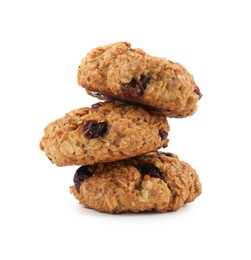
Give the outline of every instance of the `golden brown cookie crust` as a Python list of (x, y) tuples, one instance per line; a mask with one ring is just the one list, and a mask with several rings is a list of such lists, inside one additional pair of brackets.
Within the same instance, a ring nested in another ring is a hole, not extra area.
[[(166, 116), (173, 117), (184, 117), (194, 114), (197, 108), (197, 102), (201, 96), (201, 94), (192, 76), (181, 64), (170, 61), (164, 58), (150, 56), (140, 49), (132, 49), (130, 44), (126, 42), (119, 42), (117, 43), (98, 47), (89, 52), (87, 56), (82, 60), (78, 70), (78, 84), (85, 88), (88, 94), (95, 96), (101, 99), (113, 99), (145, 105), (163, 112)], [(148, 83), (139, 89), (136, 94), (128, 93), (128, 84), (134, 81), (134, 83), (142, 79)]]
[[(52, 122), (45, 128), (44, 135), (40, 143), (40, 147), (46, 154), (52, 162), (59, 166), (74, 165), (87, 165), (96, 163), (120, 160), (157, 150), (162, 147), (166, 147), (168, 143), (167, 135), (169, 130), (169, 125), (164, 115), (150, 111), (138, 106), (128, 105), (124, 105), (113, 102), (101, 102), (92, 106), (92, 108), (82, 108), (71, 111), (61, 118)], [(89, 138), (84, 134), (83, 127), (88, 122), (107, 123), (107, 129), (103, 135), (93, 138)]]
[[(125, 160), (103, 164), (97, 164), (88, 167), (88, 171), (92, 172), (92, 176), (81, 182), (79, 191), (75, 185), (70, 187), (70, 191), (81, 204), (87, 207), (95, 209), (98, 211), (112, 213), (151, 211), (153, 210), (158, 212), (175, 211), (187, 203), (194, 201), (201, 194), (201, 185), (196, 171), (188, 164), (179, 160), (175, 154), (160, 152), (155, 152)], [(147, 174), (141, 174), (146, 164), (149, 169), (156, 169), (161, 172), (163, 179)]]

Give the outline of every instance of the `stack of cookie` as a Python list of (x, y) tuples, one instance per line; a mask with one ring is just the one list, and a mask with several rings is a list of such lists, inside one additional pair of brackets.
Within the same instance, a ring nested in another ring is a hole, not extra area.
[(167, 117), (186, 117), (191, 115), (197, 110), (197, 102), (200, 98), (201, 94), (192, 77), (185, 68), (181, 65), (162, 58), (150, 56), (140, 49), (132, 49), (130, 43), (120, 42), (93, 49), (82, 61), (78, 70), (78, 82), (91, 95), (107, 101), (97, 103), (88, 108), (82, 108), (71, 111), (61, 118), (50, 123), (45, 129), (44, 135), (40, 143), (40, 147), (52, 162), (59, 166), (80, 165), (74, 176), (74, 185), (70, 187), (70, 191), (81, 204), (99, 211), (111, 213), (151, 211), (163, 212), (176, 210), (186, 203), (194, 201), (201, 193), (201, 185), (196, 171), (188, 164), (179, 160), (177, 156), (171, 153), (157, 150), (167, 146), (169, 128)]

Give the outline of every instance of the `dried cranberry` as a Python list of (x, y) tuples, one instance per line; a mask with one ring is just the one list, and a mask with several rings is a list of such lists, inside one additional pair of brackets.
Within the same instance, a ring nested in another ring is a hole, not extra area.
[(91, 173), (88, 169), (88, 166), (83, 166), (79, 167), (75, 173), (73, 180), (74, 182), (75, 187), (79, 193), (80, 190), (80, 186), (83, 181), (92, 176), (92, 171)]
[(142, 95), (143, 95), (144, 91), (146, 88), (148, 81), (149, 83), (149, 78), (144, 76), (140, 79), (136, 78), (138, 77), (133, 77), (130, 83), (124, 84), (121, 86), (123, 95), (127, 97), (136, 98)]
[(200, 90), (196, 84), (196, 86), (194, 91), (198, 96), (199, 94), (199, 98), (200, 100), (202, 96), (203, 96), (200, 91)]
[(167, 138), (168, 134), (168, 133), (161, 129), (159, 130), (159, 134), (161, 138), (161, 140), (165, 140)]
[(91, 107), (91, 109), (95, 110), (99, 110), (97, 109), (103, 105), (103, 103), (101, 102), (100, 102), (93, 104)]
[(152, 177), (159, 178), (163, 180), (164, 180), (164, 178), (163, 174), (158, 168), (151, 164), (147, 164), (143, 166), (140, 170), (141, 174), (144, 175), (150, 175)]
[(103, 136), (107, 131), (107, 124), (108, 123), (104, 122), (99, 123), (95, 121), (86, 121), (83, 126), (83, 132), (85, 136), (85, 137), (90, 139), (92, 138), (96, 138), (100, 136)]

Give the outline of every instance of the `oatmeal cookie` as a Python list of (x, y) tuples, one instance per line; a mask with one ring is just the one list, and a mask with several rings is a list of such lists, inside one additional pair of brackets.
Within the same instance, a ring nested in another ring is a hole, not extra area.
[(85, 88), (88, 94), (95, 96), (101, 99), (112, 99), (144, 105), (163, 112), (167, 117), (185, 117), (193, 114), (197, 108), (197, 102), (202, 95), (192, 76), (181, 64), (170, 61), (164, 58), (150, 56), (140, 49), (132, 49), (130, 44), (125, 42), (120, 42), (96, 48), (89, 52), (87, 56), (82, 60), (78, 70), (78, 84)]
[(81, 204), (87, 207), (95, 209), (102, 212), (114, 213), (127, 212), (156, 211), (158, 212), (175, 211), (187, 203), (194, 201), (201, 194), (201, 185), (196, 171), (188, 164), (179, 160), (177, 156), (171, 153), (161, 152), (156, 152), (120, 161), (112, 162), (104, 164), (95, 164), (91, 166), (81, 166), (76, 172), (74, 176), (74, 186), (70, 186), (70, 191)]
[(150, 152), (155, 151), (159, 148), (168, 146), (168, 139), (169, 125), (164, 115), (143, 108), (138, 106), (121, 104), (106, 101), (95, 104), (90, 108), (82, 108), (74, 110), (68, 113), (63, 117), (50, 123), (45, 129), (44, 134), (40, 143), (40, 147), (52, 162), (59, 166), (74, 165), (87, 165), (96, 163), (120, 160)]

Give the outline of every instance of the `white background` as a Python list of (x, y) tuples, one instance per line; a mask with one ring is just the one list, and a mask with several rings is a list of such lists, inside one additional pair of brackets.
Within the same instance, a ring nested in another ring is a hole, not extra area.
[[(0, 107), (0, 151), (1, 155), (0, 172), (0, 259), (7, 259), (190, 259), (251, 259), (250, 238), (251, 231), (250, 218), (251, 181), (250, 152), (250, 108), (251, 14), (249, 1), (164, 1), (159, 0), (149, 1), (99, 1), (95, 0), (85, 1), (9, 1), (0, 2)], [(169, 147), (165, 150), (178, 154), (181, 159), (191, 164), (198, 171), (203, 187), (203, 193), (196, 201), (173, 213), (112, 215), (104, 214), (81, 207), (69, 192), (76, 167), (55, 167), (38, 148), (44, 127), (53, 120), (78, 107), (90, 105), (98, 100), (88, 96), (77, 83), (76, 74), (81, 60), (93, 47), (119, 41), (127, 41), (153, 55), (160, 56), (182, 63), (193, 75), (204, 96), (199, 102), (199, 109), (194, 116), (184, 119), (173, 119), (169, 121), (171, 127)]]

